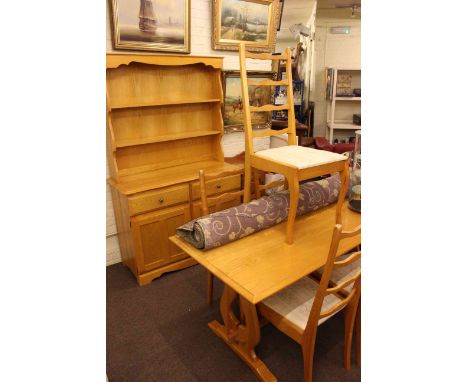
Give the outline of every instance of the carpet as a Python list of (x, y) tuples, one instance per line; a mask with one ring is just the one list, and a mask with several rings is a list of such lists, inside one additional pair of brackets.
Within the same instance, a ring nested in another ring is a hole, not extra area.
[[(222, 340), (215, 336), (207, 326), (209, 321), (220, 318), (218, 306), (223, 284), (215, 279), (213, 306), (206, 305), (206, 270), (199, 265), (179, 271), (165, 274), (148, 285), (140, 287), (129, 270), (120, 263), (106, 268), (107, 294), (106, 321), (107, 351), (106, 370), (109, 382), (221, 381), (250, 382), (258, 381), (254, 374)], [(343, 338), (344, 326), (342, 314), (338, 314), (319, 327), (317, 338), (314, 365), (314, 382), (360, 382), (360, 368), (356, 365), (354, 348), (351, 371), (343, 368)], [(303, 381), (302, 353), (299, 345), (270, 325), (262, 327), (262, 339), (255, 351), (280, 381)]]

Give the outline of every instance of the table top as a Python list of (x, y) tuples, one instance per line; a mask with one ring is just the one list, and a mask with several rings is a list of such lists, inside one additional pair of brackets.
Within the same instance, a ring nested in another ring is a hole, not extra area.
[[(336, 203), (319, 210), (296, 218), (294, 229), (294, 243), (290, 245), (286, 244), (286, 222), (255, 233), (234, 242), (206, 251), (197, 249), (177, 235), (170, 237), (171, 241), (250, 302), (255, 304), (274, 294), (324, 265), (326, 261), (328, 254), (335, 222)], [(344, 230), (351, 230), (361, 223), (361, 214), (351, 211), (344, 202), (342, 212), (342, 224)], [(344, 254), (359, 244), (361, 235), (341, 241), (338, 251), (338, 255)]]

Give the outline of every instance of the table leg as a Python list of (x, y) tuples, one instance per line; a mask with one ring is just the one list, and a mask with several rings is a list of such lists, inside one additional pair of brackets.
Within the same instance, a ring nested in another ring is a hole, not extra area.
[(268, 382), (273, 382), (278, 380), (276, 378), (262, 361), (257, 356), (254, 349), (260, 340), (260, 327), (257, 313), (255, 305), (250, 303), (241, 296), (239, 298), (242, 322), (238, 320), (233, 311), (232, 306), (238, 294), (229, 286), (225, 285), (220, 305), (221, 315), (224, 321), (224, 325), (215, 320), (210, 322), (208, 325), (212, 331), (224, 341), (252, 370), (261, 381)]
[(348, 190), (349, 178), (349, 170), (347, 160), (344, 166), (344, 168), (340, 173), (340, 190), (337, 201), (336, 210), (336, 224), (342, 224), (342, 220), (341, 215), (342, 207)]

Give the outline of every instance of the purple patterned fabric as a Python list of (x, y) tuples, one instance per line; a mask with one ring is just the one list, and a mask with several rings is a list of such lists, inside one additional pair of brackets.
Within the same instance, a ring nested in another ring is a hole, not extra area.
[[(207, 250), (241, 238), (279, 223), (287, 219), (289, 208), (289, 191), (281, 191), (246, 203), (193, 220), (176, 229), (177, 234), (198, 249)], [(327, 178), (317, 181), (312, 181), (301, 184), (298, 207), (296, 217), (311, 212), (337, 201), (340, 187), (340, 176), (336, 174)]]

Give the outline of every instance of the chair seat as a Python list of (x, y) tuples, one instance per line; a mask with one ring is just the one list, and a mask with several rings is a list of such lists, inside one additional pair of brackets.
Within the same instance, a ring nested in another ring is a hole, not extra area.
[(336, 162), (340, 161), (347, 160), (347, 157), (343, 155), (334, 153), (327, 151), (314, 149), (307, 147), (292, 145), (288, 145), (255, 152), (254, 156), (265, 159), (278, 162), (291, 167), (295, 167), (299, 169), (303, 169)]
[[(330, 277), (330, 281), (337, 285), (347, 281), (356, 275), (361, 269), (361, 260), (359, 259), (345, 266), (340, 267), (333, 270)], [(347, 254), (335, 259), (341, 261), (347, 259), (351, 254)], [(354, 283), (352, 283), (344, 288), (348, 293), (352, 290)], [(317, 270), (318, 274), (322, 275), (323, 271), (323, 267)]]
[[(274, 295), (262, 301), (262, 304), (279, 314), (303, 330), (305, 329), (309, 316), (318, 288), (319, 284), (315, 281), (308, 277), (306, 277), (286, 288)], [(329, 293), (324, 299), (322, 307), (322, 312), (327, 310), (341, 300), (334, 295)], [(329, 318), (333, 316), (333, 314), (319, 320), (319, 325), (324, 322)]]

